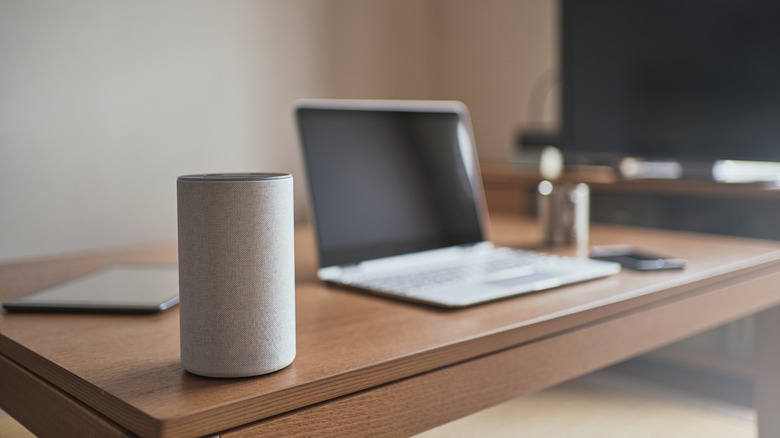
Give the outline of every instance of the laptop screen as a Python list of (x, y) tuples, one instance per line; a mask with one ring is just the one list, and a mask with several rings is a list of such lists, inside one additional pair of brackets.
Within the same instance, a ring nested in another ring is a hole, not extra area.
[(298, 106), (297, 114), (317, 234), (320, 262), (322, 267), (355, 263), (370, 259), (450, 246), (480, 242), (483, 238), (475, 189), (476, 158), (467, 118), (453, 107), (449, 109), (353, 108), (303, 103)]

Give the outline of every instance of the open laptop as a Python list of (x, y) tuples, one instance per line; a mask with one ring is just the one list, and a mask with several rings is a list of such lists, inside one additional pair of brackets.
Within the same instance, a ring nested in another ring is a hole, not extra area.
[(615, 274), (621, 267), (615, 263), (550, 255), (495, 246), (486, 239), (487, 217), (469, 115), (464, 103), (448, 101), (306, 100), (296, 104), (296, 116), (306, 168), (320, 264), (317, 276), (324, 281), (387, 296), (445, 307), (463, 307), (507, 297)]

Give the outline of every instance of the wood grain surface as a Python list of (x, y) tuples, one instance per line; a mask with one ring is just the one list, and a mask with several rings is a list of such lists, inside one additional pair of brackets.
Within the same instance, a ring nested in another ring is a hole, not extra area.
[[(780, 244), (773, 242), (611, 226), (593, 226), (591, 239), (594, 244), (634, 243), (648, 250), (689, 260), (685, 271), (642, 273), (624, 271), (616, 276), (454, 311), (400, 302), (326, 286), (314, 280), (316, 257), (312, 231), (304, 227), (296, 230), (297, 326), (298, 356), (291, 366), (271, 375), (241, 379), (209, 379), (188, 374), (179, 365), (178, 309), (151, 316), (44, 314), (0, 314), (0, 352), (7, 361), (45, 384), (40, 389), (56, 401), (55, 393), (66, 395), (114, 428), (143, 436), (196, 436), (259, 427), (325, 409), (318, 421), (330, 421), (336, 428), (357, 422), (355, 415), (370, 415), (380, 422), (406, 413), (413, 420), (409, 429), (384, 430), (389, 435), (406, 435), (410, 431), (432, 426), (523, 392), (538, 389), (701, 330), (780, 304), (780, 292), (769, 286), (780, 268)], [(176, 263), (176, 245), (119, 250), (0, 264), (0, 300), (15, 298), (110, 264), (125, 262)], [(440, 394), (469, 395), (475, 402), (442, 404), (443, 412), (432, 420), (416, 419), (421, 403), (403, 404), (393, 397), (405, 395), (432, 401), (453, 377), (462, 380), (470, 375), (484, 392), (480, 398), (469, 389), (456, 389), (469, 382), (452, 381), (453, 389)], [(538, 249), (539, 233), (533, 223), (510, 217), (493, 217), (493, 234), (498, 244)], [(528, 388), (506, 389), (505, 379), (514, 379), (517, 361), (538, 361), (526, 366), (537, 370), (554, 359), (566, 364)], [(552, 340), (579, 339), (587, 339), (573, 356), (571, 348), (552, 349)], [(617, 336), (614, 341), (600, 328), (611, 328), (640, 336)], [(14, 389), (13, 397), (32, 402), (43, 394), (25, 395)], [(389, 400), (397, 400), (387, 415), (378, 409)], [(404, 392), (413, 382), (427, 382), (418, 391)], [(57, 422), (55, 409), (50, 417), (37, 420)], [(688, 324), (676, 323), (690, 313)], [(3, 407), (14, 401), (0, 398)], [(553, 252), (572, 253), (571, 247)], [(382, 398), (383, 390), (394, 396)]]

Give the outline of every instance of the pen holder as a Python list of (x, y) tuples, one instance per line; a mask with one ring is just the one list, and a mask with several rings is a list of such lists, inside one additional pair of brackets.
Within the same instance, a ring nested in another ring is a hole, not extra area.
[(590, 194), (588, 185), (581, 183), (554, 183), (545, 180), (538, 184), (538, 216), (542, 227), (545, 245), (551, 246), (576, 245), (579, 253), (583, 251), (587, 252), (589, 233)]
[(250, 173), (246, 174), (216, 174), (181, 176), (177, 179), (181, 356), (182, 365), (189, 372), (208, 377), (244, 377), (268, 373), (287, 367), (296, 355), (295, 316), (293, 179), (290, 174)]

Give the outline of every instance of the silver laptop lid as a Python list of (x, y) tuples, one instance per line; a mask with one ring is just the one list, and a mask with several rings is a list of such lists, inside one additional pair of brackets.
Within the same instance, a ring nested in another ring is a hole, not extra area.
[(355, 264), (367, 260), (440, 248), (478, 243), (486, 240), (486, 212), (470, 119), (464, 103), (450, 101), (319, 100), (303, 100), (296, 103), (296, 115), (304, 158), (321, 267)]

